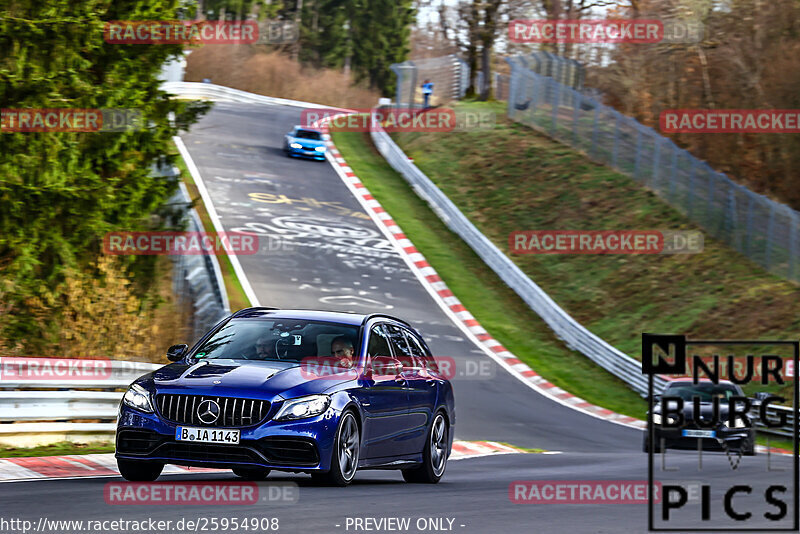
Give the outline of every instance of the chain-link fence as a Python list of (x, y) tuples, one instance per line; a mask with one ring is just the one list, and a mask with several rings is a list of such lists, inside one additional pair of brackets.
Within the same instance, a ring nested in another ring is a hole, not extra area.
[(507, 112), (510, 118), (544, 132), (584, 152), (594, 160), (611, 166), (645, 185), (701, 226), (710, 234), (776, 274), (800, 281), (800, 272), (798, 268), (800, 216), (795, 210), (748, 190), (676, 145), (669, 139), (551, 77), (536, 73), (520, 58), (508, 59), (512, 69)]
[(413, 107), (422, 102), (422, 95), (421, 86), (427, 79), (435, 85), (430, 104), (435, 105), (459, 99), (464, 96), (469, 83), (469, 69), (465, 62), (453, 54), (442, 57), (421, 59), (390, 65), (397, 78), (396, 105), (402, 107)]

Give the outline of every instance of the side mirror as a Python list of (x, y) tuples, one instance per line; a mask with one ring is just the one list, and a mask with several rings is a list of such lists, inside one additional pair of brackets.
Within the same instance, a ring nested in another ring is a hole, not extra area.
[(654, 394), (653, 397), (653, 404), (656, 404), (661, 401), (662, 394)]
[(168, 360), (175, 362), (182, 360), (188, 351), (188, 345), (184, 344), (177, 344), (179, 345), (174, 345), (168, 348), (166, 356)]

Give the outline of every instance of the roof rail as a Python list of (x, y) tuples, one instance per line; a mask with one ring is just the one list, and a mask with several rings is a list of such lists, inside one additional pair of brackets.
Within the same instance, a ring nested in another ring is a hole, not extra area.
[(413, 328), (411, 324), (406, 321), (401, 319), (394, 316), (383, 313), (373, 313), (365, 316), (364, 320), (362, 324), (365, 323), (371, 319), (376, 318), (387, 318), (396, 321), (405, 325)]
[(250, 307), (241, 309), (233, 313), (232, 317), (236, 317), (243, 313), (248, 312), (264, 310), (278, 310), (281, 308), (271, 307), (260, 306), (256, 307)]

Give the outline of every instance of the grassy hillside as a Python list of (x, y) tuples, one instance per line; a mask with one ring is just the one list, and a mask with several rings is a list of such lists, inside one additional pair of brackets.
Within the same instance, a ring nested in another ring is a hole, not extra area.
[[(566, 310), (589, 329), (628, 354), (639, 357), (641, 332), (683, 333), (695, 338), (797, 339), (800, 335), (800, 286), (774, 276), (731, 249), (706, 237), (704, 253), (683, 255), (511, 255), (508, 249), (508, 233), (518, 230), (566, 229), (597, 230), (630, 230), (697, 229), (687, 219), (630, 178), (593, 163), (579, 153), (528, 128), (505, 120), (503, 106), (495, 105), (499, 123), (492, 131), (397, 135), (396, 140), (421, 169), (457, 204), (462, 211)], [(461, 104), (468, 109), (479, 104)]]

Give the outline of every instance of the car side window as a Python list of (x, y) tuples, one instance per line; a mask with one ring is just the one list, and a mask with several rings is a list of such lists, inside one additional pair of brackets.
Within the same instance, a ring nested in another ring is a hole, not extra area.
[(393, 357), (389, 344), (390, 343), (381, 325), (376, 325), (371, 329), (368, 344), (368, 354), (371, 359), (377, 356)]
[(417, 367), (417, 365), (414, 361), (414, 358), (403, 331), (400, 327), (393, 325), (386, 325), (386, 329), (393, 348), (395, 351), (395, 358), (401, 361), (404, 369), (408, 369)]
[(430, 357), (421, 340), (414, 334), (407, 330), (405, 332), (412, 353), (417, 360), (420, 368), (436, 371), (439, 372), (435, 362), (432, 357)]

